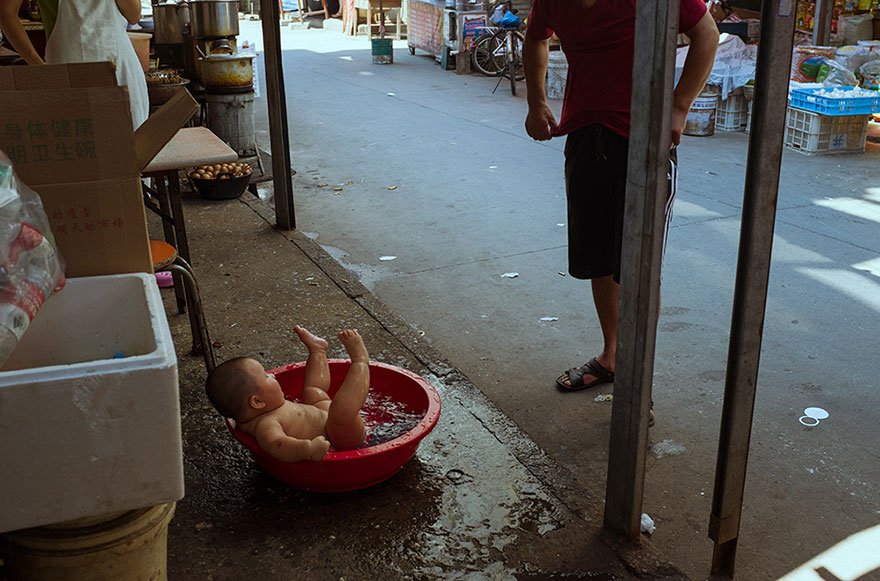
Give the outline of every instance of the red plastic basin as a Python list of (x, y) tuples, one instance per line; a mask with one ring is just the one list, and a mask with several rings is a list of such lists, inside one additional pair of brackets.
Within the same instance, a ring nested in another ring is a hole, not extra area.
[[(433, 386), (420, 376), (398, 367), (376, 362), (370, 362), (371, 392), (381, 393), (402, 404), (410, 412), (422, 414), (422, 418), (415, 427), (401, 436), (384, 443), (355, 450), (336, 452), (331, 450), (321, 462), (307, 461), (292, 463), (278, 461), (261, 449), (253, 437), (237, 429), (233, 420), (227, 419), (227, 426), (234, 437), (249, 450), (260, 467), (279, 480), (292, 487), (315, 492), (343, 492), (361, 489), (383, 482), (398, 472), (414, 455), (419, 443), (435, 426), (440, 416), (441, 406), (440, 398)], [(272, 370), (288, 399), (298, 399), (303, 387), (305, 363), (301, 362)], [(332, 398), (342, 382), (350, 365), (349, 360), (331, 359), (329, 363), (332, 383), (328, 391)]]

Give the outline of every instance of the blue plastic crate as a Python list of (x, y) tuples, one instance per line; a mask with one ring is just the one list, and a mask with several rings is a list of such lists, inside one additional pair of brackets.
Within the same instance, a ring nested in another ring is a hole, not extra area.
[(819, 91), (833, 90), (837, 88), (844, 90), (852, 89), (854, 87), (835, 87), (833, 88), (811, 89), (795, 89), (791, 90), (790, 106), (800, 109), (825, 115), (834, 116), (869, 115), (876, 112), (880, 112), (880, 92), (874, 96), (864, 96), (845, 98), (833, 98), (816, 95)]

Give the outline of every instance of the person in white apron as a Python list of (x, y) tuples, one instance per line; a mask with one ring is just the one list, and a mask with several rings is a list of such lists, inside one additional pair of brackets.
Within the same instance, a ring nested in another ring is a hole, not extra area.
[[(127, 20), (117, 4), (117, 0), (59, 0), (58, 12), (54, 28), (46, 46), (46, 64), (109, 61), (115, 65), (118, 84), (128, 88), (133, 125), (136, 130), (149, 116), (149, 102), (145, 76), (139, 60), (126, 31)], [(135, 2), (138, 14), (135, 23), (139, 18), (139, 3)]]

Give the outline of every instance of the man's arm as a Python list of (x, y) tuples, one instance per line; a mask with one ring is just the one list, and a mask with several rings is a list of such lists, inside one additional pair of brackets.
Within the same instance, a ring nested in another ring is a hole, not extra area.
[(120, 12), (125, 18), (129, 24), (136, 24), (140, 21), (142, 8), (139, 0), (116, 0), (116, 5)]
[(327, 453), (330, 446), (329, 442), (322, 436), (309, 440), (294, 438), (287, 435), (278, 421), (268, 420), (263, 420), (255, 431), (255, 437), (260, 447), (274, 458), (283, 462), (297, 462), (305, 460), (320, 461)]
[(554, 116), (547, 103), (545, 85), (549, 56), (549, 39), (537, 40), (527, 34), (523, 46), (522, 55), (526, 78), (528, 109), (528, 113), (525, 123), (525, 127), (529, 136), (536, 140), (550, 140), (552, 131), (557, 126)]
[(719, 33), (713, 17), (707, 12), (699, 22), (690, 30), (684, 33), (690, 40), (690, 45), (679, 82), (674, 92), (672, 119), (672, 141), (675, 146), (679, 143), (686, 120), (687, 114), (693, 102), (703, 89), (712, 69), (718, 45)]
[(15, 50), (27, 63), (32, 65), (39, 64), (44, 64), (44, 62), (35, 49), (21, 23), (18, 17), (18, 12), (23, 0), (0, 0), (0, 29), (9, 40)]

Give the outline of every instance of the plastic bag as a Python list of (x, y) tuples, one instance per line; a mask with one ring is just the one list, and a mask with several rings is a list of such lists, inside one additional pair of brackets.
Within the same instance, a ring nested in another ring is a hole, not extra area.
[(861, 79), (861, 86), (865, 88), (875, 90), (880, 89), (880, 60), (875, 60), (864, 64), (859, 69), (859, 75)]
[(42, 203), (39, 197), (15, 176), (11, 161), (0, 150), (0, 366), (9, 357), (44, 302), (53, 292), (61, 289), (65, 284), (64, 263), (56, 247)]
[(869, 14), (861, 14), (859, 15), (841, 15), (838, 20), (838, 34), (843, 40), (844, 44), (850, 45), (855, 44), (861, 40), (870, 40), (873, 36), (873, 15)]
[(500, 25), (503, 18), (506, 12), (506, 10), (503, 4), (496, 7), (491, 16), (490, 19), (491, 22), (496, 25)]
[(880, 60), (880, 52), (873, 50), (868, 46), (844, 46), (837, 49), (835, 60), (844, 66), (849, 70), (855, 72), (864, 64), (873, 60)]
[(815, 82), (820, 66), (823, 62), (823, 58), (834, 59), (837, 51), (834, 47), (804, 45), (806, 46), (794, 46), (790, 79), (799, 82)]
[(826, 86), (854, 86), (859, 84), (855, 74), (837, 61), (822, 57), (823, 59), (818, 69), (816, 80)]
[[(719, 44), (711, 72), (707, 84), (719, 85), (721, 89), (720, 97), (723, 101), (735, 90), (746, 85), (751, 80), (755, 78), (755, 70), (757, 49), (756, 45), (748, 45), (737, 36), (722, 34), (722, 39)], [(684, 47), (677, 50), (676, 63), (676, 75), (680, 76), (690, 47)]]
[(504, 14), (499, 23), (502, 28), (509, 29), (516, 29), (520, 27), (522, 21), (517, 15), (509, 11)]

